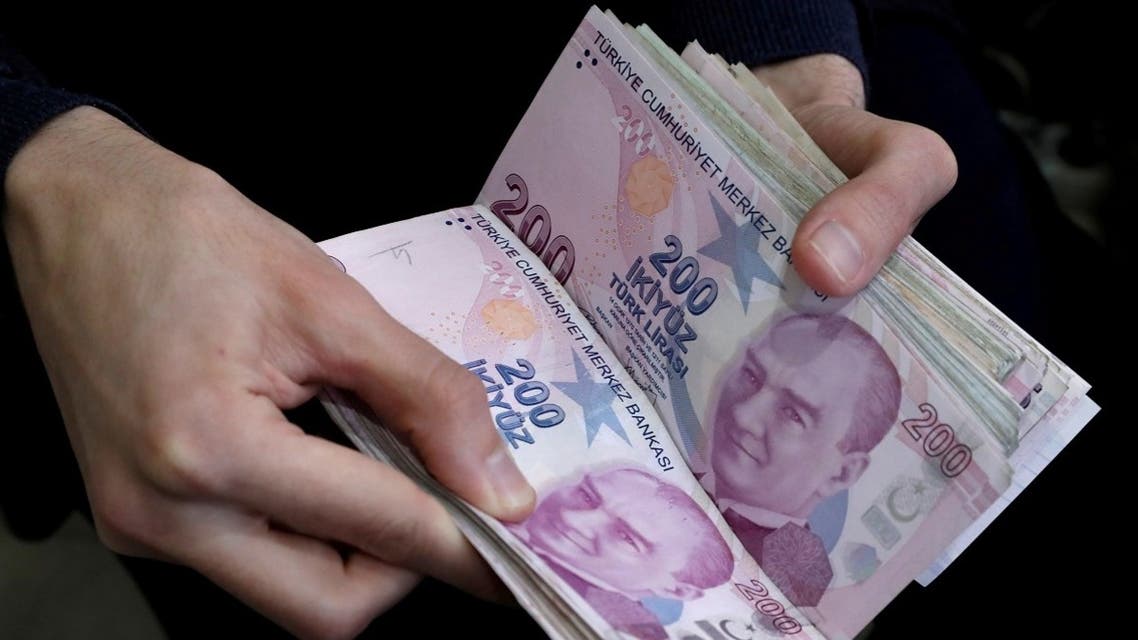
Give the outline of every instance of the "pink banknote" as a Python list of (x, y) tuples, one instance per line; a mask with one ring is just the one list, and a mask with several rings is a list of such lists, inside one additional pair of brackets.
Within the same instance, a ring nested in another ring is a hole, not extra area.
[(829, 637), (852, 637), (1009, 486), (1011, 470), (1002, 446), (980, 426), (972, 410), (944, 388), (869, 305), (858, 298), (829, 299), (803, 286), (791, 268), (794, 225), (777, 186), (738, 158), (739, 148), (719, 138), (678, 82), (657, 70), (619, 26), (594, 8), (573, 36), (499, 159), (478, 199), (544, 261), (598, 330), (632, 380), (642, 388), (680, 449), (679, 457), (693, 471), (764, 574)]
[[(823, 637), (758, 566), (688, 467), (649, 400), (625, 372), (618, 359), (543, 264), (487, 209), (475, 206), (425, 216), (322, 242), (321, 247), (350, 275), (358, 280), (394, 317), (460, 363), (483, 382), (493, 422), (523, 472), (539, 492), (539, 504), (526, 522), (508, 527), (484, 516), (464, 524), (488, 529), (495, 540), (471, 539), (551, 634), (558, 635), (557, 610), (572, 609), (598, 637), (703, 638)], [(330, 411), (356, 436), (378, 428), (347, 399), (334, 393)], [(774, 535), (771, 542), (794, 553), (821, 553), (804, 526)], [(511, 563), (516, 561), (538, 577), (542, 587), (536, 590)], [(543, 602), (538, 592), (547, 592), (556, 603)], [(502, 543), (514, 559), (503, 558)]]
[[(995, 503), (965, 531), (917, 579), (925, 586), (952, 562), (1037, 475), (1086, 424), (1098, 408), (1086, 395), (1090, 386), (911, 238), (904, 239), (891, 266), (910, 270), (901, 289), (910, 288), (909, 304), (923, 310), (923, 318), (937, 323), (944, 341), (960, 348), (982, 374), (990, 375), (1020, 408), (1015, 447), (1008, 460), (1014, 469), (1014, 480)], [(728, 66), (693, 42), (684, 49), (682, 57), (751, 127), (782, 154), (780, 161), (790, 164), (802, 177), (813, 183), (819, 193), (828, 192), (846, 179), (762, 84), (743, 65)], [(803, 159), (808, 159), (812, 166), (804, 166)]]

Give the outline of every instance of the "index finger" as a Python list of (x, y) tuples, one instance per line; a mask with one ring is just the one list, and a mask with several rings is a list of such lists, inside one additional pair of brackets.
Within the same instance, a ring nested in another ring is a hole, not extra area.
[[(351, 449), (300, 431), (282, 418), (268, 426), (271, 437), (231, 444), (235, 449), (244, 452), (241, 473), (233, 473), (227, 496), (238, 504), (250, 507), (292, 530), (321, 539), (345, 543), (394, 566), (428, 574), (486, 598), (494, 598), (502, 591), (491, 571), (456, 526), (441, 504), (399, 471)], [(266, 400), (265, 413), (271, 416), (274, 409)]]
[(385, 426), (409, 442), (423, 460), (428, 470), (451, 490), (493, 516), (507, 520), (519, 520), (528, 514), (536, 499), (533, 489), (518, 469), (490, 415), (487, 393), (479, 378), (391, 317), (358, 282), (341, 275), (355, 291), (341, 297), (343, 306), (338, 314), (324, 310), (321, 318), (308, 331), (319, 370), (314, 375), (333, 386), (354, 391), (377, 415)]

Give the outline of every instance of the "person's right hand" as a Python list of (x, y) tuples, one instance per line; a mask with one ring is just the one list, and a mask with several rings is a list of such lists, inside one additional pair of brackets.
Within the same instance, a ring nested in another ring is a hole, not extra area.
[(819, 200), (798, 225), (792, 247), (795, 268), (807, 284), (826, 294), (842, 296), (852, 295), (865, 286), (918, 223), (923, 215), (951, 190), (958, 176), (954, 152), (936, 132), (912, 123), (884, 118), (865, 110), (865, 89), (861, 73), (851, 62), (835, 54), (815, 54), (753, 68), (755, 75), (769, 86), (818, 145), (850, 179)]
[(351, 637), (413, 587), (419, 574), (432, 575), (479, 595), (497, 596), (502, 588), (439, 504), (397, 471), (351, 450), (304, 433), (280, 412), (311, 399), (322, 384), (352, 390), (416, 449), (434, 475), (462, 497), (494, 516), (517, 521), (530, 511), (535, 497), (492, 426), (484, 390), (476, 378), (391, 318), (357, 282), (340, 272), (312, 241), (250, 202), (215, 174), (166, 150), (101, 111), (84, 106), (54, 119), (19, 151), (6, 177), (7, 208), (3, 220), (23, 300), (77, 456), (101, 539), (114, 551), (189, 565), (298, 636)]

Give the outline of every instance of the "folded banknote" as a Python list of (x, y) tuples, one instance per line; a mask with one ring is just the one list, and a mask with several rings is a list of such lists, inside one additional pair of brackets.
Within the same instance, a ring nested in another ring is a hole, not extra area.
[(910, 239), (864, 292), (848, 298), (827, 297), (805, 286), (794, 272), (790, 247), (797, 223), (814, 202), (845, 179), (754, 76), (692, 45), (680, 55), (665, 48), (647, 28), (634, 29), (593, 7), (573, 35), (502, 153), (474, 204), (328, 240), (320, 246), (392, 314), (481, 379), (496, 428), (540, 497), (530, 519), (507, 527), (438, 487), (416, 458), (350, 397), (329, 389), (324, 405), (358, 447), (410, 474), (442, 499), (473, 543), (543, 627), (554, 636), (660, 638), (853, 637), (913, 579), (933, 579), (1095, 414), (1086, 383)]

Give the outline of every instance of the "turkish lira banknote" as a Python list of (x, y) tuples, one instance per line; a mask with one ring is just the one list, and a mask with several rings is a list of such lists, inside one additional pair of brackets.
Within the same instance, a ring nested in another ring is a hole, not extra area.
[(359, 447), (420, 480), (444, 500), (471, 540), (545, 629), (557, 637), (742, 638), (770, 635), (853, 637), (912, 579), (933, 579), (1095, 414), (1086, 383), (909, 238), (862, 294), (838, 300), (813, 291), (796, 277), (790, 247), (797, 222), (817, 200), (846, 179), (751, 72), (691, 45), (680, 55), (668, 49), (646, 28), (634, 29), (593, 7), (559, 56), (473, 205), (320, 243), (394, 315), (482, 379), (495, 425), (541, 498), (529, 521), (509, 527), (486, 517), (437, 486), (416, 459), (349, 397), (330, 390), (325, 406)]
[[(717, 639), (727, 628), (737, 637), (822, 637), (807, 617), (764, 574), (694, 476), (647, 397), (624, 371), (617, 358), (538, 258), (484, 207), (470, 207), (429, 215), (325, 241), (320, 245), (347, 274), (357, 279), (397, 319), (463, 365), (484, 384), (492, 419), (522, 472), (539, 492), (535, 512), (521, 524), (505, 525), (474, 510), (437, 487), (418, 463), (351, 398), (331, 389), (324, 404), (360, 448), (393, 463), (434, 490), (455, 513), (460, 525), (518, 598), (553, 636)], [(798, 543), (794, 535), (784, 535), (786, 545)]]
[[(908, 307), (921, 309), (923, 317), (937, 323), (937, 341), (965, 353), (981, 377), (987, 375), (1007, 392), (1006, 398), (1020, 405), (1009, 461), (1014, 469), (1013, 481), (1003, 494), (917, 578), (926, 586), (963, 551), (1074, 437), (1099, 409), (1087, 395), (1089, 384), (959, 278), (909, 236), (883, 270), (883, 277), (902, 291)], [(803, 181), (814, 184), (816, 197), (846, 181), (844, 175), (814, 143), (772, 93), (744, 65), (729, 65), (721, 58), (705, 51), (694, 41), (684, 48), (682, 58), (708, 85), (761, 135), (777, 148)], [(903, 332), (907, 327), (902, 319), (892, 320)]]
[[(1003, 442), (982, 426), (974, 408), (946, 387), (874, 306), (861, 297), (830, 299), (805, 287), (794, 272), (790, 247), (801, 197), (788, 187), (794, 167), (767, 161), (756, 171), (748, 150), (768, 159), (781, 155), (776, 146), (749, 145), (743, 135), (724, 136), (689, 90), (650, 58), (618, 22), (593, 9), (575, 33), (502, 153), (478, 199), (545, 260), (654, 404), (685, 459), (769, 577), (831, 637), (851, 637), (1009, 487), (1013, 474)], [(779, 545), (786, 531), (800, 531), (793, 553)]]

